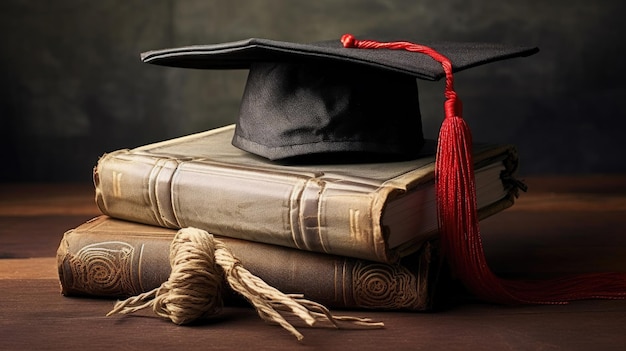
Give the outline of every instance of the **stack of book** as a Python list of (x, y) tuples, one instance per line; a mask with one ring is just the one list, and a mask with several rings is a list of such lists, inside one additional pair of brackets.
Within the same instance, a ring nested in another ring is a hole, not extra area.
[[(231, 146), (234, 125), (219, 128), (132, 149), (119, 150), (103, 155), (94, 169), (95, 198), (102, 215), (66, 232), (58, 249), (57, 259), (62, 292), (66, 296), (93, 296), (121, 298), (152, 290), (168, 279), (170, 271), (169, 246), (178, 229), (188, 227), (203, 229), (222, 239), (248, 270), (284, 293), (296, 293), (332, 308), (351, 308), (424, 311), (433, 308), (434, 293), (442, 267), (437, 248), (437, 221), (434, 185), (434, 165), (435, 143), (427, 143), (419, 157), (409, 161), (300, 163), (271, 161)], [(518, 184), (513, 177), (517, 167), (517, 153), (511, 145), (474, 145), (474, 157), (479, 215), (482, 220), (512, 205), (517, 194)]]

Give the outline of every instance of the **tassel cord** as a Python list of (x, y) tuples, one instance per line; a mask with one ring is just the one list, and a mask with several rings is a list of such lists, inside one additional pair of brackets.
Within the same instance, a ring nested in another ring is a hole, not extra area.
[(486, 260), (479, 230), (476, 199), (476, 191), (472, 155), (472, 139), (470, 130), (462, 116), (462, 105), (454, 90), (453, 67), (448, 58), (429, 47), (408, 42), (380, 42), (369, 40), (358, 40), (349, 34), (342, 36), (341, 41), (346, 48), (404, 50), (426, 54), (441, 64), (446, 79), (444, 111), (445, 115), (439, 135), (436, 158), (435, 173), (439, 230), (443, 254), (450, 266), (451, 270), (472, 293), (479, 298), (486, 301), (505, 304), (560, 304), (573, 300), (599, 298), (622, 299), (626, 298), (626, 273), (610, 273), (586, 274), (543, 281), (515, 281), (498, 278), (490, 269)]

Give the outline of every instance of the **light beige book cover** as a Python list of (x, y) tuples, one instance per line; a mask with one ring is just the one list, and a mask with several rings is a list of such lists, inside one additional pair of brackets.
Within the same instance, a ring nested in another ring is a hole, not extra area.
[[(94, 170), (97, 204), (104, 214), (121, 219), (170, 228), (197, 227), (213, 234), (311, 251), (389, 263), (413, 252), (437, 233), (437, 222), (434, 183), (434, 143), (424, 148), (424, 156), (411, 161), (366, 163), (290, 164), (273, 162), (241, 150), (231, 145), (234, 125), (131, 149), (123, 149), (103, 155)], [(475, 147), (474, 154), (479, 215), (482, 219), (512, 205), (518, 190), (518, 183), (512, 178), (517, 166), (516, 150), (510, 145), (482, 145)]]

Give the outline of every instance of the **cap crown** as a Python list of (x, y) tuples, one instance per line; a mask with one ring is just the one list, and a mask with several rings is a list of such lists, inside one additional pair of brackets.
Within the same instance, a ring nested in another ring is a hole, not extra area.
[(322, 153), (357, 153), (375, 156), (409, 157), (417, 155), (423, 143), (423, 139), (416, 80), (410, 76), (369, 68), (353, 67), (344, 63), (317, 65), (298, 63), (254, 63), (251, 67), (243, 97), (233, 144), (242, 149), (272, 159), (278, 159)]

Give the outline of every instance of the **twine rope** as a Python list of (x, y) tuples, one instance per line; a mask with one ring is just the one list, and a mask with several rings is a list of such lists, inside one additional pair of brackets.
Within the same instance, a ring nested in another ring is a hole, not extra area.
[(129, 314), (150, 307), (156, 315), (170, 320), (178, 325), (187, 324), (202, 318), (209, 318), (220, 313), (223, 306), (221, 295), (224, 278), (233, 290), (244, 296), (255, 308), (259, 316), (265, 321), (282, 326), (299, 340), (303, 340), (303, 336), (286, 318), (303, 321), (308, 326), (322, 326), (338, 328), (381, 328), (385, 324), (366, 318), (343, 316), (335, 316), (323, 305), (303, 298), (301, 294), (285, 294), (272, 287), (243, 267), (241, 263), (224, 243), (206, 231), (195, 228), (186, 228), (178, 231), (170, 246), (170, 262), (172, 269), (170, 276), (160, 287), (116, 303), (107, 316), (118, 314)]

